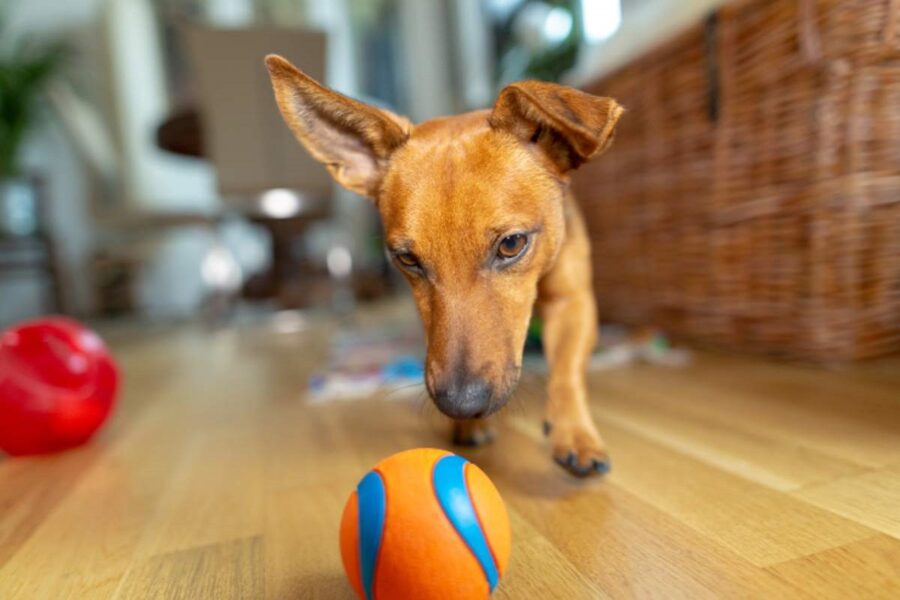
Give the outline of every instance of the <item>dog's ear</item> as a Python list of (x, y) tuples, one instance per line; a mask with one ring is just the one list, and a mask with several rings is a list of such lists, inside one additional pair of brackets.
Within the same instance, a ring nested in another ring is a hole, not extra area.
[(349, 190), (371, 198), (376, 194), (385, 165), (392, 152), (405, 142), (412, 127), (408, 121), (389, 112), (346, 97), (321, 85), (280, 56), (268, 55), (266, 62), (280, 110), (286, 122), (297, 138), (317, 160), (323, 163), (338, 182)]
[(562, 172), (571, 170), (604, 151), (612, 142), (615, 125), (625, 110), (614, 99), (595, 96), (567, 87), (551, 83), (534, 81), (521, 81), (506, 86), (499, 95), (488, 121), (494, 129), (507, 131), (526, 143), (537, 145)]

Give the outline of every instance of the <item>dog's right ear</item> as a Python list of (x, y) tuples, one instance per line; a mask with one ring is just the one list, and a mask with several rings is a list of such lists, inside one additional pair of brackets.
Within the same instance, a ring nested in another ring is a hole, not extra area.
[(266, 62), (280, 110), (286, 122), (297, 138), (317, 160), (323, 163), (339, 183), (349, 190), (374, 199), (389, 156), (410, 137), (411, 124), (407, 120), (391, 113), (346, 97), (321, 85), (280, 56), (268, 55)]

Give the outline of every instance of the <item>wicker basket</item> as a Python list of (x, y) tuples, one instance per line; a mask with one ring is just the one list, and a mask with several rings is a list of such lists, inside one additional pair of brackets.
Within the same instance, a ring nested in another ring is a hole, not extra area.
[(750, 349), (827, 361), (869, 357), (900, 349), (900, 0), (753, 0), (726, 6), (708, 21), (588, 88), (590, 92), (617, 97), (628, 109), (611, 152), (583, 169), (574, 180), (592, 235), (595, 275), (601, 317), (635, 323), (654, 323), (672, 332), (739, 349)]

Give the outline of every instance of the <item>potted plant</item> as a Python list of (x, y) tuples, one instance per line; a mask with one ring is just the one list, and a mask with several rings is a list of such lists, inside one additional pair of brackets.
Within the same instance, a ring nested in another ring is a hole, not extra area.
[(39, 112), (41, 95), (47, 83), (58, 72), (63, 54), (60, 45), (42, 45), (27, 37), (14, 38), (8, 34), (2, 8), (4, 3), (0, 3), (0, 235), (28, 235), (34, 233), (38, 227), (36, 211), (36, 193), (33, 180), (21, 168), (21, 148), (27, 134), (34, 125)]

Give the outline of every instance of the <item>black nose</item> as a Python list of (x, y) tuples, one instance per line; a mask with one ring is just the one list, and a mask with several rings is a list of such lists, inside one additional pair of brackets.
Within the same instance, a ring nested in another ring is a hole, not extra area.
[(492, 385), (480, 378), (454, 378), (437, 386), (432, 391), (433, 398), (440, 411), (451, 418), (460, 419), (477, 418), (485, 415), (488, 411), (493, 391)]

